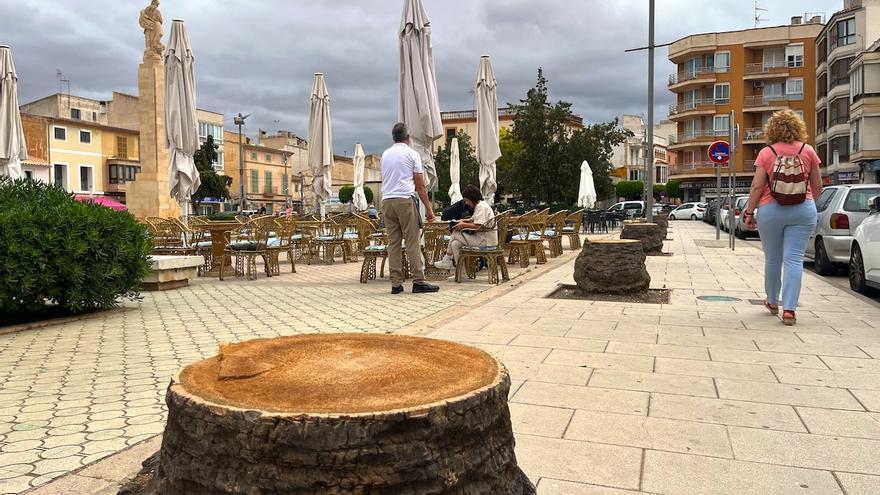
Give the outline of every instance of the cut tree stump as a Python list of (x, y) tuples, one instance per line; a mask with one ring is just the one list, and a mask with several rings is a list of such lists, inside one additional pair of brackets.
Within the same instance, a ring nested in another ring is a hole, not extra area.
[(653, 222), (659, 226), (661, 234), (661, 239), (665, 241), (668, 237), (668, 214), (663, 214), (653, 215)]
[(574, 278), (578, 288), (585, 292), (618, 294), (645, 291), (649, 288), (651, 279), (645, 265), (646, 257), (641, 242), (637, 240), (607, 240), (585, 241), (581, 252), (575, 262)]
[(649, 255), (662, 254), (663, 242), (663, 238), (659, 226), (655, 223), (624, 223), (623, 229), (621, 230), (620, 239), (632, 239), (641, 241), (644, 253)]
[(388, 494), (533, 495), (536, 489), (517, 465), (507, 398), (511, 380), (503, 364), (482, 350), (446, 341), (405, 336), (368, 334), (314, 334), (221, 345), (221, 355), (189, 365), (174, 377), (167, 391), (168, 417), (157, 468), (147, 493), (166, 495), (261, 495)]

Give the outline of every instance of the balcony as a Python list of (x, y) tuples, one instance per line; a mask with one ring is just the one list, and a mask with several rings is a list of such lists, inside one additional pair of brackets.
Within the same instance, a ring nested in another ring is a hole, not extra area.
[(697, 81), (701, 82), (710, 81), (714, 81), (716, 77), (715, 75), (716, 69), (715, 67), (702, 67), (702, 68), (690, 71), (685, 71), (669, 75), (668, 87), (672, 90), (674, 86), (681, 87), (692, 81)]
[(775, 95), (762, 95), (746, 96), (743, 103), (744, 111), (757, 111), (761, 112), (771, 110), (785, 109), (789, 106), (789, 101), (795, 101), (804, 99), (803, 93), (793, 93), (795, 94)]
[(711, 129), (707, 130), (689, 131), (677, 135), (676, 143), (670, 146), (670, 149), (681, 149), (698, 146), (707, 146), (713, 142), (722, 139), (726, 139), (729, 135), (729, 131), (725, 129), (717, 131)]
[(264, 187), (262, 193), (263, 191), (263, 195), (269, 197), (277, 195), (278, 191), (278, 190), (277, 186), (273, 186), (269, 187)]
[[(784, 61), (761, 63), (751, 63), (745, 65), (744, 75), (743, 80), (756, 80), (778, 78), (784, 78), (788, 76), (790, 66)], [(804, 67), (802, 65), (791, 67)]]
[(696, 161), (698, 162), (678, 163), (669, 165), (669, 172), (670, 176), (677, 175), (684, 175), (700, 173), (708, 173), (714, 171), (715, 164), (710, 161)]
[(718, 100), (711, 98), (688, 101), (674, 105), (670, 105), (669, 110), (669, 115), (672, 120), (679, 119), (689, 115), (710, 114), (715, 114), (715, 104), (728, 104), (730, 99)]
[(765, 138), (764, 129), (759, 127), (760, 128), (747, 128), (744, 133), (743, 140), (744, 144), (760, 144), (764, 142)]

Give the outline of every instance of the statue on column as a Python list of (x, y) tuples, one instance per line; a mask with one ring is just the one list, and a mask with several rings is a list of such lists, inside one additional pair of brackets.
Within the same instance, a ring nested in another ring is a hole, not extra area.
[(144, 30), (145, 42), (146, 45), (144, 55), (144, 59), (153, 58), (161, 59), (164, 51), (164, 46), (161, 41), (163, 36), (162, 23), (163, 21), (162, 16), (158, 8), (159, 4), (159, 0), (152, 0), (150, 5), (145, 8), (140, 12), (139, 23)]

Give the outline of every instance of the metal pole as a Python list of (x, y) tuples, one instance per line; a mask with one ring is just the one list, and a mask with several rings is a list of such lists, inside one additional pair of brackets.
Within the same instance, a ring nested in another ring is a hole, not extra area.
[(734, 121), (734, 113), (731, 111), (729, 115), (729, 136), (730, 152), (728, 164), (728, 195), (730, 204), (727, 221), (728, 225), (729, 244), (729, 248), (733, 249), (733, 241), (735, 229), (735, 209), (736, 201), (735, 180), (733, 175), (736, 164), (736, 129)]
[(647, 113), (648, 117), (647, 128), (647, 156), (646, 158), (648, 175), (646, 185), (647, 192), (646, 213), (646, 219), (648, 223), (653, 222), (653, 188), (655, 171), (654, 162), (654, 147), (653, 138), (654, 132), (653, 128), (654, 124), (654, 69), (655, 47), (654, 20), (655, 22), (655, 0), (649, 0), (648, 61), (648, 108)]
[(716, 173), (716, 211), (715, 215), (716, 225), (716, 240), (720, 240), (720, 228), (722, 220), (721, 217), (721, 212), (722, 194), (721, 196), (722, 182), (721, 171), (723, 164), (719, 163), (715, 163)]
[[(737, 173), (736, 166), (737, 162), (735, 159), (738, 153), (738, 144), (740, 133), (740, 128), (738, 123), (734, 127), (733, 155), (731, 161), (734, 165), (731, 167), (732, 173), (732, 179), (734, 190), (734, 198), (736, 198), (736, 193)], [(734, 234), (731, 238), (731, 249), (735, 250), (736, 239)], [(735, 234), (735, 228), (734, 231)]]
[(244, 138), (242, 128), (247, 117), (239, 113), (234, 119), (234, 124), (238, 125), (239, 134), (239, 138), (240, 178), (240, 201), (239, 199), (240, 212), (244, 212), (246, 205), (246, 192), (244, 181), (245, 170), (244, 163), (244, 154), (243, 150)]

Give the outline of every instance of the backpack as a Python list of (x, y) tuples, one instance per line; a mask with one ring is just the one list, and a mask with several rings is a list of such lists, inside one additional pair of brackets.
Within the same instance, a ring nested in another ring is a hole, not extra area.
[(771, 144), (769, 147), (776, 157), (772, 172), (769, 176), (770, 190), (772, 196), (778, 204), (786, 206), (801, 204), (806, 200), (808, 181), (808, 175), (800, 156), (806, 144), (804, 143), (796, 155), (779, 155)]

